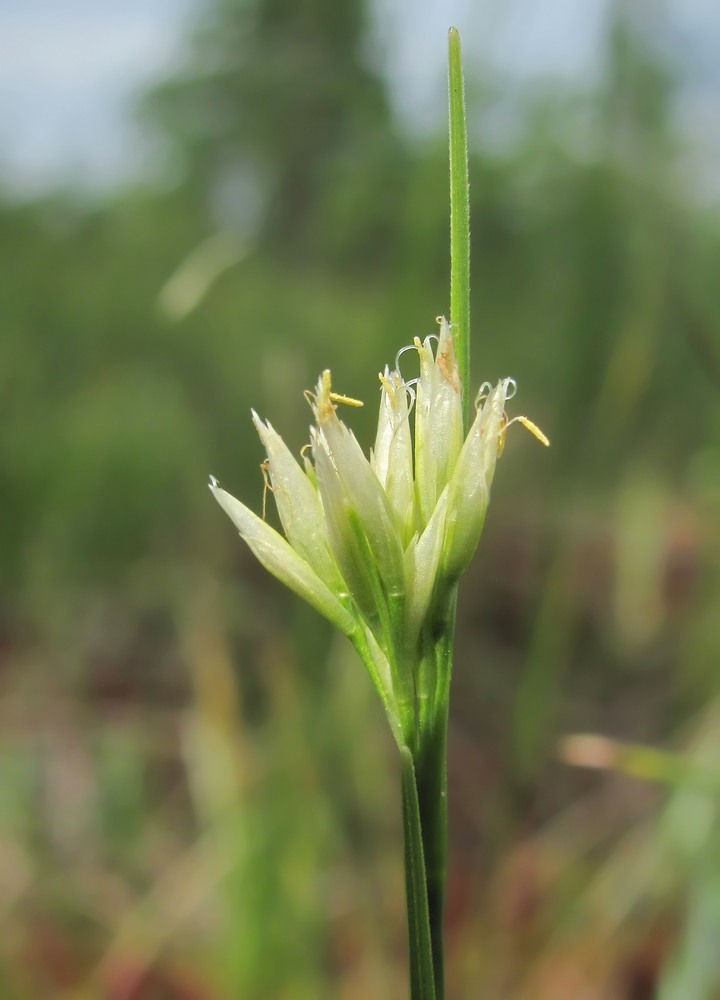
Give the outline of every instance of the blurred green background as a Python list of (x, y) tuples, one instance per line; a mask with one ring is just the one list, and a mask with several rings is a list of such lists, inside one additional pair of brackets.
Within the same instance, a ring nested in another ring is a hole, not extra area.
[[(367, 400), (350, 421), (366, 446), (376, 414), (378, 371), (448, 308), (447, 154), (442, 113), (413, 129), (399, 111), (379, 53), (393, 52), (382, 7), (357, 0), (208, 0), (191, 18), (182, 63), (137, 100), (137, 119), (154, 152), (148, 170), (102, 191), (60, 184), (21, 198), (6, 184), (0, 203), (0, 996), (9, 1000), (355, 1000), (406, 996), (398, 766), (379, 703), (350, 647), (255, 564), (205, 489), (209, 472), (257, 510), (262, 502), (261, 450), (248, 416), (254, 406), (299, 450), (311, 417), (302, 393), (327, 366), (339, 391)], [(605, 3), (594, 27), (595, 73), (504, 78), (481, 58), (480, 19), (463, 22), (472, 150), (474, 383), (513, 375), (521, 388), (513, 411), (528, 414), (553, 440), (548, 453), (518, 430), (507, 441), (479, 553), (462, 587), (450, 741), (451, 843), (447, 923), (450, 1000), (708, 1000), (720, 996), (720, 824), (714, 773), (720, 773), (720, 401), (719, 192), (708, 119), (691, 114), (687, 88), (696, 67), (665, 3)], [(608, 770), (579, 770), (560, 760), (559, 739), (579, 730), (673, 750), (693, 765), (652, 784)], [(707, 107), (720, 107), (720, 83), (702, 81)]]

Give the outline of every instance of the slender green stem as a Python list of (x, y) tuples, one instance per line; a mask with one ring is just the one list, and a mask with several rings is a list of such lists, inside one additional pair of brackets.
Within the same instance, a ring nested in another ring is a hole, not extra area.
[(447, 730), (448, 716), (446, 708), (439, 707), (421, 737), (422, 743), (416, 759), (416, 773), (424, 855), (429, 925), (434, 975), (436, 1000), (442, 1000), (444, 993), (444, 962), (443, 929), (445, 886), (447, 866)]
[(422, 827), (430, 924), (437, 1000), (442, 1000), (444, 994), (443, 923), (447, 864), (448, 830), (447, 766), (447, 747), (450, 687), (455, 626), (456, 589), (432, 609), (424, 643), (433, 678), (432, 692), (420, 720), (418, 750), (416, 756), (416, 770)]
[(407, 906), (411, 1000), (438, 1000), (435, 989), (435, 983), (424, 857), (422, 825), (416, 775), (412, 751), (404, 745), (400, 750), (401, 757), (406, 896)]
[(467, 127), (460, 38), (458, 30), (452, 27), (449, 32), (448, 47), (450, 212), (451, 258), (450, 318), (453, 329), (454, 346), (461, 378), (466, 427), (470, 416), (469, 380), (470, 376), (470, 214)]

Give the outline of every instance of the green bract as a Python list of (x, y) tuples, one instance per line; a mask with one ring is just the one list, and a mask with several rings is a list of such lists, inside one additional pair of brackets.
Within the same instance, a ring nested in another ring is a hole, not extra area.
[[(505, 402), (516, 386), (507, 378), (477, 395), (475, 418), (464, 438), (461, 385), (449, 324), (442, 319), (439, 337), (431, 336), (407, 349), (419, 355), (420, 378), (405, 382), (397, 366), (381, 375), (381, 400), (375, 445), (368, 460), (350, 429), (338, 418), (336, 402), (355, 402), (332, 392), (329, 370), (323, 373), (309, 399), (316, 422), (310, 431), (312, 459), (300, 464), (271, 425), (252, 415), (267, 454), (269, 479), (285, 537), (210, 479), (213, 494), (263, 565), (346, 634), (360, 653), (383, 700), (394, 735), (400, 744), (408, 744), (417, 716), (423, 686), (416, 675), (427, 651), (422, 648), (426, 622), (433, 609), (447, 607), (447, 598), (475, 551), (482, 529), (496, 462), (502, 449), (506, 425)], [(414, 436), (410, 431), (414, 402)]]

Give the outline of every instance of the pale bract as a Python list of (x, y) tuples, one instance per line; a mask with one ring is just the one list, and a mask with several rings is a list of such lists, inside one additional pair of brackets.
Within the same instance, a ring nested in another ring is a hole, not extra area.
[[(337, 412), (339, 403), (362, 404), (333, 392), (329, 370), (321, 374), (314, 391), (306, 393), (314, 415), (309, 444), (298, 462), (273, 427), (253, 413), (253, 419), (267, 454), (267, 472), (284, 536), (210, 479), (211, 490), (261, 564), (349, 636), (360, 653), (383, 700), (396, 738), (400, 739), (402, 712), (417, 695), (415, 671), (422, 658), (423, 635), (434, 608), (441, 607), (476, 549), (484, 521), (494, 472), (508, 423), (504, 406), (515, 390), (513, 379), (504, 379), (478, 392), (474, 418), (466, 436), (463, 432), (462, 388), (449, 325), (443, 318), (439, 333), (400, 351), (394, 371), (386, 367), (380, 376), (381, 394), (377, 433), (369, 458)], [(416, 352), (420, 375), (406, 382), (400, 371), (400, 358)], [(517, 417), (546, 444), (544, 437), (527, 418)]]

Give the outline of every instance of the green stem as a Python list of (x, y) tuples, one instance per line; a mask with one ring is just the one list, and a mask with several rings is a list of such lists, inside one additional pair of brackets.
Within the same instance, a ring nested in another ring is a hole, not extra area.
[(469, 382), (470, 376), (470, 214), (467, 127), (460, 36), (456, 28), (449, 30), (448, 48), (449, 132), (450, 212), (451, 260), (450, 319), (453, 329), (454, 346), (461, 379), (466, 427), (470, 416)]
[(429, 922), (436, 1000), (442, 1000), (444, 993), (444, 967), (443, 924), (447, 855), (447, 712), (441, 709), (435, 714), (421, 737), (422, 744), (416, 759), (416, 772), (424, 857)]
[(443, 925), (448, 839), (447, 754), (449, 699), (455, 625), (456, 587), (451, 593), (434, 604), (422, 640), (424, 653), (419, 675), (421, 679), (417, 739), (414, 756), (422, 832), (436, 996), (440, 1000), (444, 994)]
[(405, 878), (408, 924), (409, 955), (411, 1000), (437, 1000), (433, 964), (433, 953), (428, 905), (423, 845), (423, 835), (415, 767), (412, 752), (407, 746), (400, 747), (401, 761), (404, 842), (405, 850)]

